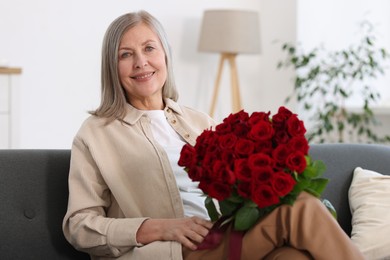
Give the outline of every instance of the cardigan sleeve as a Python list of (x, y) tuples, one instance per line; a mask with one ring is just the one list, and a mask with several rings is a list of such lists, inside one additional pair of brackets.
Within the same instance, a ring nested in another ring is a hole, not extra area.
[(63, 231), (66, 238), (76, 249), (83, 251), (96, 256), (112, 256), (117, 257), (122, 255), (133, 248), (143, 246), (136, 241), (136, 235), (137, 231), (141, 225), (147, 218), (109, 218), (106, 214), (107, 210), (111, 205), (111, 194), (109, 189), (106, 184), (88, 147), (80, 137), (76, 136), (72, 146), (70, 169), (68, 184), (69, 186), (69, 192), (68, 209), (63, 221)]

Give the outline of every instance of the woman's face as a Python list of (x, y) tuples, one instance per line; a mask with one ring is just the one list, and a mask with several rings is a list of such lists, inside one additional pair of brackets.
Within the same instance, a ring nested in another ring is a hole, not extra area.
[(157, 35), (144, 23), (140, 23), (126, 32), (124, 34), (119, 47), (119, 55), (118, 59), (119, 75), (121, 83), (126, 93), (128, 101), (135, 107), (139, 109), (163, 109), (162, 89), (167, 77), (167, 72), (164, 49)]

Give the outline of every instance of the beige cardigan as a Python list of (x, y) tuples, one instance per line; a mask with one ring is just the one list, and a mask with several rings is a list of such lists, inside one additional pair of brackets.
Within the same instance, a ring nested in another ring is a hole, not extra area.
[[(166, 154), (162, 147), (153, 138), (150, 127), (150, 119), (142, 112), (128, 105), (127, 112), (123, 122), (116, 120), (105, 126), (105, 119), (92, 116), (85, 121), (74, 139), (72, 148), (69, 181), (69, 196), (68, 209), (63, 222), (63, 230), (66, 238), (75, 248), (89, 253), (93, 259), (104, 259), (108, 257), (116, 257), (120, 259), (182, 259), (182, 249), (180, 244), (176, 242), (154, 242), (147, 245), (142, 245), (136, 242), (136, 232), (146, 218), (180, 218), (184, 216), (183, 206), (173, 173)], [(179, 105), (171, 100), (167, 99), (164, 111), (170, 125), (189, 143), (194, 145), (196, 138), (204, 129), (208, 128), (214, 124), (213, 120), (205, 114)]]

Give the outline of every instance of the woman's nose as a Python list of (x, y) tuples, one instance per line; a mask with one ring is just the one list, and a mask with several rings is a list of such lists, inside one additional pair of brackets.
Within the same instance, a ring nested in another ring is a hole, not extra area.
[(145, 55), (141, 53), (139, 54), (137, 54), (135, 60), (134, 67), (137, 68), (141, 68), (147, 65), (147, 59)]

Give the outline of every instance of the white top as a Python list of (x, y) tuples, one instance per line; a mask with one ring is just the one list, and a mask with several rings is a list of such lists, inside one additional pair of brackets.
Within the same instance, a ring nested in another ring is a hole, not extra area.
[(198, 216), (209, 220), (209, 217), (204, 203), (205, 199), (202, 192), (198, 187), (198, 182), (193, 182), (189, 177), (182, 167), (177, 164), (180, 156), (180, 152), (185, 142), (180, 135), (177, 134), (167, 121), (163, 110), (148, 110), (143, 112), (145, 112), (151, 120), (151, 128), (153, 136), (166, 152), (173, 170), (183, 203), (185, 216), (189, 217)]

